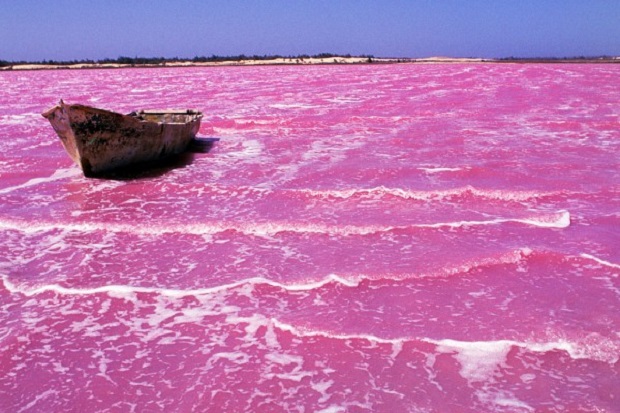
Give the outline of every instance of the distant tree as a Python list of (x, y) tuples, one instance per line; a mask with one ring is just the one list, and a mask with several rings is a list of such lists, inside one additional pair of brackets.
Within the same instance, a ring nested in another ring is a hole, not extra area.
[(129, 57), (123, 56), (121, 56), (117, 58), (115, 62), (114, 61), (110, 61), (110, 63), (126, 64), (130, 64), (130, 65), (135, 63), (135, 59)]
[[(333, 59), (334, 63), (338, 63), (338, 57), (343, 56), (347, 58), (353, 57), (351, 54), (340, 55), (326, 52), (311, 56), (307, 54), (301, 54), (296, 56), (268, 55), (257, 55), (247, 56), (243, 54), (235, 56), (221, 56), (213, 54), (209, 57), (197, 55), (190, 59), (175, 57), (170, 58), (160, 57), (136, 57), (120, 56), (115, 59), (105, 58), (96, 60), (88, 59), (77, 59), (62, 61), (53, 60), (31, 61), (12, 61), (0, 60), (0, 67), (5, 67), (23, 64), (41, 64), (61, 66), (66, 66), (78, 64), (120, 64), (133, 66), (140, 65), (164, 65), (169, 62), (184, 60), (195, 62), (212, 62), (235, 61), (244, 61), (249, 59), (265, 61), (264, 60), (284, 59), (291, 63), (305, 63), (305, 59), (315, 58), (323, 61), (326, 59)], [(365, 58), (367, 63), (373, 63), (374, 55), (358, 55), (359, 58)], [(528, 61), (533, 59), (519, 59), (511, 57), (501, 59), (504, 60), (524, 60)], [(593, 58), (580, 56), (572, 59), (584, 60)]]

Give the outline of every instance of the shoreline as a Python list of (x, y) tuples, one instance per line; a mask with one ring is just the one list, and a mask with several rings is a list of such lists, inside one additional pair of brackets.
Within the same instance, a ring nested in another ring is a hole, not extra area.
[(0, 67), (0, 71), (51, 70), (113, 69), (128, 68), (153, 68), (176, 67), (210, 67), (233, 66), (272, 66), (323, 65), (376, 64), (487, 64), (507, 63), (512, 64), (542, 63), (549, 64), (609, 64), (620, 63), (620, 57), (598, 58), (522, 58), (494, 59), (472, 58), (431, 57), (427, 58), (388, 58), (350, 57), (332, 56), (334, 57), (320, 58), (315, 57), (307, 58), (280, 58), (260, 60), (249, 59), (245, 60), (230, 60), (207, 62), (198, 62), (186, 60), (171, 61), (155, 64), (100, 63), (50, 64), (17, 64)]

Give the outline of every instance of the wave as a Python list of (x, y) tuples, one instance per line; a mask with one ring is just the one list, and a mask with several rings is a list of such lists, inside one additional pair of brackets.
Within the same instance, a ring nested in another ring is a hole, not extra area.
[(430, 228), (434, 229), (494, 225), (508, 223), (517, 223), (542, 228), (567, 228), (570, 224), (570, 214), (567, 210), (558, 212), (522, 218), (499, 218), (487, 220), (444, 222), (423, 224), (399, 225), (392, 226), (386, 225), (336, 225), (321, 223), (276, 222), (254, 223), (228, 222), (223, 221), (217, 222), (186, 224), (177, 224), (173, 223), (136, 225), (119, 223), (89, 222), (75, 223), (23, 221), (5, 219), (0, 221), (0, 230), (14, 230), (26, 233), (33, 233), (58, 230), (84, 232), (93, 232), (98, 231), (118, 233), (130, 233), (138, 235), (162, 235), (168, 233), (178, 233), (194, 235), (212, 235), (229, 231), (235, 231), (246, 235), (267, 237), (282, 233), (323, 234), (343, 236), (360, 235), (368, 235), (399, 230), (406, 230), (418, 228)]
[(137, 293), (143, 293), (159, 295), (174, 298), (207, 295), (230, 291), (248, 286), (257, 287), (266, 286), (290, 292), (312, 291), (331, 285), (338, 285), (350, 288), (358, 287), (363, 283), (400, 282), (430, 278), (442, 278), (468, 274), (472, 271), (507, 265), (522, 266), (532, 259), (539, 257), (557, 256), (561, 259), (566, 259), (565, 255), (548, 251), (534, 251), (527, 247), (523, 247), (489, 256), (474, 258), (465, 261), (444, 265), (435, 269), (414, 273), (405, 272), (395, 273), (390, 272), (370, 274), (353, 273), (349, 274), (329, 274), (322, 279), (302, 281), (294, 283), (285, 283), (262, 277), (252, 277), (229, 283), (209, 287), (190, 289), (179, 289), (155, 287), (145, 287), (125, 285), (106, 285), (97, 287), (85, 288), (66, 287), (56, 284), (50, 284), (33, 287), (21, 287), (12, 282), (7, 274), (3, 274), (1, 278), (7, 291), (13, 294), (21, 294), (27, 296), (34, 296), (47, 292), (52, 292), (63, 295), (83, 295), (106, 294), (118, 297), (130, 297)]
[(251, 278), (231, 283), (206, 288), (183, 290), (152, 287), (141, 287), (122, 285), (110, 285), (88, 288), (77, 288), (65, 287), (55, 284), (50, 284), (32, 288), (22, 288), (10, 281), (7, 275), (2, 275), (2, 280), (7, 291), (13, 294), (21, 294), (28, 297), (34, 296), (48, 292), (52, 292), (64, 295), (73, 295), (82, 296), (98, 294), (108, 294), (112, 296), (128, 298), (137, 293), (155, 294), (169, 297), (178, 298), (213, 294), (250, 285), (266, 285), (292, 292), (314, 290), (333, 283), (349, 287), (356, 287), (360, 281), (346, 279), (331, 273), (322, 280), (299, 284), (289, 285), (260, 277)]
[(455, 172), (463, 170), (463, 168), (457, 167), (419, 167), (421, 168), (417, 168), (417, 169), (429, 174), (439, 173), (446, 172)]
[(465, 221), (429, 224), (415, 225), (419, 227), (436, 228), (447, 227), (454, 228), (470, 226), (499, 224), (511, 222), (525, 224), (537, 227), (546, 228), (567, 228), (570, 224), (570, 213), (567, 211), (557, 211), (559, 212), (534, 217), (520, 218), (498, 218), (493, 220), (483, 221)]
[(0, 122), (3, 126), (16, 125), (23, 126), (21, 125), (26, 125), (34, 119), (39, 120), (41, 116), (39, 113), (22, 113), (24, 114), (4, 115), (0, 116)]
[[(488, 372), (489, 366), (503, 362), (511, 348), (518, 347), (530, 352), (543, 353), (554, 351), (565, 351), (572, 359), (591, 359), (614, 364), (619, 360), (620, 344), (604, 338), (586, 339), (581, 343), (572, 342), (562, 337), (548, 341), (519, 341), (506, 339), (489, 341), (461, 341), (450, 339), (437, 339), (425, 337), (382, 337), (365, 333), (340, 333), (289, 324), (272, 317), (255, 314), (251, 316), (241, 316), (234, 313), (226, 312), (226, 322), (233, 324), (246, 323), (256, 327), (249, 329), (257, 332), (259, 326), (273, 327), (301, 338), (318, 337), (335, 340), (360, 340), (379, 345), (392, 345), (394, 358), (403, 349), (404, 344), (419, 342), (435, 345), (438, 352), (454, 354), (462, 366), (462, 374), (473, 380), (479, 379), (482, 374)], [(29, 289), (16, 286), (4, 275), (2, 280), (6, 289), (11, 293), (18, 293), (28, 297), (48, 292), (53, 292), (65, 295), (78, 295), (107, 294), (113, 297), (132, 300), (136, 293), (153, 293), (174, 298), (211, 294), (248, 285), (267, 285), (289, 291), (303, 291), (315, 289), (331, 284), (336, 284), (355, 288), (361, 280), (351, 281), (335, 275), (331, 275), (322, 280), (303, 284), (289, 285), (260, 278), (253, 278), (233, 283), (207, 288), (188, 290), (169, 289), (115, 285), (90, 288), (69, 288), (53, 284)]]
[(401, 281), (416, 278), (424, 278), (455, 275), (461, 273), (466, 273), (476, 268), (494, 265), (517, 264), (533, 253), (529, 248), (523, 248), (497, 256), (485, 258), (452, 266), (445, 267), (434, 272), (419, 274), (384, 274), (372, 276), (362, 275), (344, 276), (330, 274), (322, 279), (293, 284), (287, 284), (275, 281), (262, 277), (254, 277), (212, 287), (185, 290), (154, 287), (145, 287), (122, 285), (107, 285), (89, 288), (82, 288), (66, 287), (56, 284), (49, 284), (31, 288), (23, 288), (13, 283), (5, 273), (1, 278), (7, 291), (13, 294), (20, 294), (30, 297), (49, 292), (65, 295), (82, 296), (100, 294), (107, 294), (117, 297), (129, 297), (137, 293), (145, 293), (177, 298), (206, 295), (217, 293), (251, 285), (256, 286), (264, 285), (291, 292), (316, 290), (330, 284), (336, 284), (347, 287), (358, 287), (362, 281)]
[(604, 266), (605, 266), (613, 268), (620, 269), (620, 264), (611, 263), (611, 262), (601, 259), (590, 254), (584, 253), (583, 253), (579, 255), (583, 258), (589, 259), (594, 261)]
[[(620, 344), (601, 337), (596, 343), (582, 343), (560, 339), (542, 342), (534, 341), (519, 341), (506, 339), (487, 341), (461, 341), (450, 339), (440, 339), (413, 337), (383, 338), (371, 334), (357, 333), (338, 333), (308, 328), (294, 326), (273, 318), (269, 318), (259, 315), (254, 315), (259, 319), (249, 321), (270, 324), (281, 330), (302, 338), (311, 337), (320, 337), (338, 340), (361, 340), (376, 344), (392, 345), (394, 349), (394, 356), (398, 354), (406, 343), (415, 342), (422, 342), (435, 345), (438, 352), (455, 354), (462, 366), (461, 373), (468, 378), (475, 380), (483, 373), (487, 373), (491, 364), (498, 366), (505, 360), (509, 351), (515, 347), (534, 353), (545, 353), (553, 351), (564, 351), (573, 359), (588, 359), (606, 362), (613, 365), (620, 359)], [(245, 322), (241, 319), (234, 319), (235, 322)]]
[(576, 342), (563, 339), (542, 342), (534, 341), (517, 341), (508, 339), (489, 341), (473, 341), (469, 342), (446, 339), (435, 340), (426, 338), (423, 341), (437, 345), (437, 351), (443, 353), (453, 353), (462, 366), (461, 375), (471, 381), (478, 381), (489, 375), (489, 370), (493, 370), (505, 361), (510, 350), (516, 347), (532, 353), (545, 353), (553, 351), (565, 351), (573, 360), (585, 359), (606, 362), (613, 366), (619, 359), (620, 344), (603, 339), (593, 346), (583, 342)]
[[(414, 190), (381, 186), (372, 188), (364, 189), (326, 190), (319, 190), (301, 189), (297, 191), (320, 197), (329, 197), (346, 199), (358, 196), (366, 196), (376, 198), (388, 196), (424, 201), (435, 200), (441, 200), (446, 198), (472, 196), (479, 198), (495, 200), (519, 202), (560, 195), (565, 191), (550, 191), (546, 192), (536, 191), (515, 191), (484, 189), (478, 189), (469, 185), (463, 187), (451, 189), (439, 190)], [(439, 172), (447, 170), (452, 170), (457, 168), (438, 168), (430, 170), (433, 172)]]
[(363, 282), (376, 283), (388, 281), (399, 282), (416, 279), (449, 277), (461, 274), (467, 274), (477, 269), (507, 265), (522, 265), (528, 260), (536, 256), (547, 256), (554, 253), (544, 251), (536, 252), (526, 247), (486, 257), (479, 258), (444, 266), (430, 271), (418, 273), (385, 273), (369, 275), (365, 274), (330, 274), (319, 280), (311, 280), (294, 283), (285, 283), (268, 279), (263, 277), (252, 277), (229, 283), (210, 287), (191, 289), (179, 289), (155, 287), (146, 287), (123, 285), (106, 285), (97, 287), (85, 288), (66, 287), (56, 284), (48, 284), (35, 287), (21, 287), (12, 282), (7, 274), (3, 274), (1, 278), (7, 291), (13, 294), (20, 294), (30, 297), (49, 292), (65, 295), (86, 296), (86, 295), (105, 294), (121, 298), (128, 298), (137, 293), (144, 293), (176, 298), (207, 295), (230, 291), (248, 286), (257, 287), (266, 286), (289, 292), (297, 292), (317, 290), (330, 285), (337, 285), (352, 288), (359, 287)]
[(406, 342), (423, 342), (436, 345), (438, 351), (444, 353), (456, 353), (457, 357), (466, 373), (474, 378), (480, 373), (482, 366), (504, 360), (511, 348), (518, 347), (533, 353), (544, 353), (552, 351), (565, 351), (573, 359), (590, 359), (615, 364), (619, 359), (620, 345), (603, 340), (600, 344), (603, 348), (611, 347), (617, 351), (601, 352), (595, 351), (590, 347), (565, 340), (561, 340), (545, 342), (505, 340), (481, 341), (460, 341), (449, 339), (413, 338), (409, 337), (397, 338), (383, 338), (368, 334), (342, 334), (297, 327), (272, 318), (268, 320), (277, 328), (299, 337), (321, 337), (340, 340), (365, 340), (375, 344), (390, 344), (400, 351)]
[(44, 178), (33, 178), (22, 184), (10, 187), (0, 189), (0, 194), (10, 193), (16, 190), (25, 188), (43, 183), (50, 182), (67, 178), (81, 175), (79, 169), (71, 167), (72, 168), (62, 168), (55, 171), (51, 176)]
[[(275, 194), (299, 194), (314, 198), (354, 199), (359, 197), (375, 199), (380, 199), (386, 197), (394, 197), (406, 200), (429, 201), (440, 201), (446, 199), (463, 198), (472, 197), (489, 200), (513, 202), (522, 202), (537, 199), (541, 199), (568, 194), (566, 190), (556, 191), (512, 190), (490, 189), (479, 189), (469, 185), (463, 187), (448, 189), (420, 190), (398, 188), (382, 186), (370, 188), (332, 189), (282, 188), (237, 186), (229, 187), (215, 184), (207, 188), (215, 193), (228, 196), (232, 193), (237, 194), (250, 194), (254, 197), (265, 197)], [(460, 168), (417, 168), (429, 173), (456, 171)]]

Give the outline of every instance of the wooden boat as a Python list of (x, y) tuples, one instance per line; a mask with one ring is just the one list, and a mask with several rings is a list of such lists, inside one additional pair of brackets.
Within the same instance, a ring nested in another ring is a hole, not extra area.
[(140, 162), (151, 161), (184, 152), (199, 130), (202, 113), (194, 110), (143, 110), (126, 115), (78, 104), (68, 105), (61, 100), (59, 104), (41, 114), (49, 120), (70, 157), (80, 166), (85, 176), (90, 177), (117, 168)]

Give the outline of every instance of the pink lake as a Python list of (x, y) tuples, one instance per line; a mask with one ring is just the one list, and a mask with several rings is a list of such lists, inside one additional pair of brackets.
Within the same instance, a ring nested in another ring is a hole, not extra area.
[[(176, 68), (0, 72), (0, 412), (620, 412), (620, 65), (450, 64), (428, 65), (390, 65)], [(39, 114), (61, 99), (127, 113), (140, 108), (193, 108), (205, 112), (200, 135), (220, 139), (208, 152), (185, 154), (160, 167), (89, 180), (73, 165), (48, 122)]]

